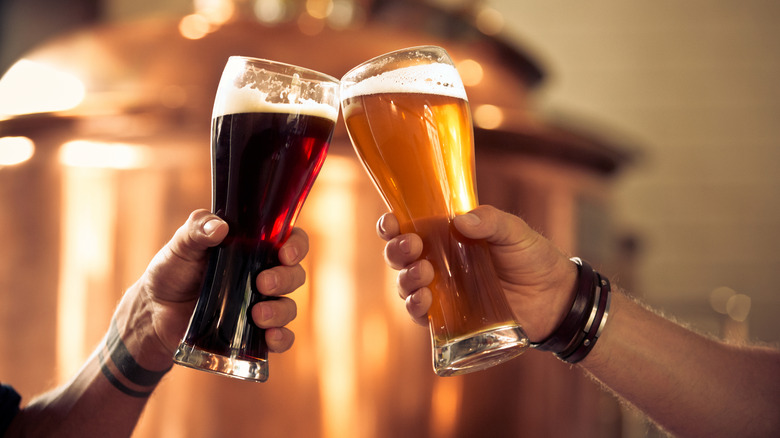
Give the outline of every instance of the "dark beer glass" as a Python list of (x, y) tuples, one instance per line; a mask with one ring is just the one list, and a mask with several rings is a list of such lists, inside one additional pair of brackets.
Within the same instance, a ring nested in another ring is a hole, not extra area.
[(256, 288), (255, 279), (260, 271), (279, 265), (278, 250), (288, 236), (326, 156), (339, 110), (339, 83), (337, 79), (315, 71), (272, 61), (235, 56), (229, 58), (218, 86), (211, 123), (212, 193), (212, 211), (228, 223), (230, 231), (222, 244), (210, 250), (207, 269), (200, 296), (186, 333), (174, 357), (177, 364), (243, 379), (262, 382), (268, 379), (268, 353), (263, 330), (253, 324), (250, 311), (254, 304), (265, 299)]
[(432, 342), (434, 371), (441, 376), (458, 375), (483, 369), (515, 357), (527, 348), (528, 340), (509, 307), (485, 242), (466, 239), (456, 231), (451, 222), (455, 215), (466, 213), (478, 205), (474, 166), (473, 130), (469, 106), (463, 84), (447, 53), (439, 47), (427, 46), (402, 50), (383, 55), (364, 63), (347, 73), (341, 80), (342, 113), (355, 150), (388, 206), (398, 218), (402, 232), (415, 232), (423, 238), (423, 256), (434, 266), (434, 279), (430, 286), (434, 299), (428, 314)]

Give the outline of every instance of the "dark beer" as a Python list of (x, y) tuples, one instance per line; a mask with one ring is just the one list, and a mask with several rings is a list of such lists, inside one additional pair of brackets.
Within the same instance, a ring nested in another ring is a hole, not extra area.
[[(193, 322), (185, 342), (194, 347), (219, 355), (230, 356), (234, 338), (240, 338), (243, 349), (237, 358), (249, 360), (264, 359), (268, 356), (263, 331), (252, 323), (249, 311), (262, 297), (256, 289), (255, 278), (259, 272), (279, 264), (276, 253), (288, 236), (326, 156), (334, 122), (326, 118), (303, 114), (267, 113), (243, 113), (220, 116), (213, 119), (212, 133), (214, 148), (212, 159), (213, 173), (213, 211), (229, 224), (229, 232), (224, 242), (211, 251), (201, 297), (193, 317)], [(222, 309), (224, 301), (243, 301), (245, 305)]]
[(231, 56), (226, 63), (216, 94), (212, 115), (211, 134), (212, 211), (226, 221), (229, 227), (227, 236), (220, 245), (210, 250), (201, 292), (186, 333), (174, 355), (177, 364), (238, 378), (262, 382), (268, 378), (267, 348), (264, 331), (254, 325), (250, 312), (255, 303), (268, 298), (261, 295), (256, 286), (257, 275), (262, 271), (279, 265), (278, 251), (289, 236), (306, 198), (324, 162), (338, 114), (338, 80), (322, 73), (288, 64), (248, 57)]
[(229, 357), (232, 363), (249, 363), (266, 360), (268, 354), (264, 331), (253, 324), (250, 312), (253, 305), (266, 298), (257, 291), (255, 282), (258, 272), (279, 265), (278, 250), (287, 238), (326, 156), (335, 121), (331, 118), (310, 114), (251, 112), (216, 116), (212, 121), (212, 210), (229, 224), (229, 232), (222, 244), (210, 250), (207, 269), (200, 297), (183, 344), (201, 354)]

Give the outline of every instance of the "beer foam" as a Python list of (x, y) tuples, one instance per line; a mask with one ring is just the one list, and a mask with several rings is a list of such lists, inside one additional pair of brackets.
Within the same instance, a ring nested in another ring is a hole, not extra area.
[(212, 117), (240, 113), (250, 113), (254, 112), (302, 114), (320, 117), (336, 121), (338, 116), (338, 107), (334, 108), (333, 106), (311, 100), (302, 99), (296, 103), (282, 103), (268, 102), (268, 93), (246, 86), (242, 88), (229, 87), (219, 92), (214, 105)]
[(455, 67), (449, 64), (425, 64), (412, 66), (390, 71), (364, 79), (349, 87), (342, 87), (341, 94), (342, 99), (358, 96), (383, 93), (411, 93), (434, 94), (448, 96), (468, 100), (465, 91), (462, 81)]

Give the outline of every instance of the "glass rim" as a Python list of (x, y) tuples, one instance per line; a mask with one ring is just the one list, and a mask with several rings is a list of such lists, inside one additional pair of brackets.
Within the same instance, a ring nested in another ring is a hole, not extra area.
[(352, 68), (341, 77), (342, 84), (348, 76), (352, 76), (360, 70), (364, 70), (366, 66), (377, 63), (381, 59), (390, 57), (404, 52), (427, 51), (433, 52), (434, 51), (439, 52), (446, 57), (447, 61), (452, 64), (453, 62), (447, 51), (442, 46), (430, 45), (426, 45), (412, 46), (395, 50), (381, 54), (364, 61)]
[(329, 82), (339, 85), (340, 84), (340, 80), (333, 76), (323, 72), (306, 67), (284, 62), (263, 58), (240, 55), (232, 55), (228, 57), (226, 64), (231, 62), (233, 60), (239, 60), (248, 64), (263, 64), (282, 68), (284, 70), (276, 73), (286, 74), (290, 76), (295, 72), (305, 73), (307, 75), (301, 78), (302, 79), (310, 81)]

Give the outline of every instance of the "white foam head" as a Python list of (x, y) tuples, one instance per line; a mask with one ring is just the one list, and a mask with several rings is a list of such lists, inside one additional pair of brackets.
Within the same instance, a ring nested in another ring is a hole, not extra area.
[[(230, 114), (254, 112), (269, 112), (314, 115), (336, 121), (338, 114), (338, 82), (334, 79), (328, 82), (326, 75), (314, 72), (312, 74), (321, 76), (320, 80), (307, 78), (301, 79), (298, 70), (306, 70), (291, 65), (237, 56), (231, 56), (228, 60), (221, 78), (211, 117)], [(320, 96), (324, 101), (311, 99), (311, 95)], [(329, 100), (331, 104), (325, 103)], [(262, 86), (262, 90), (257, 87)]]
[(258, 90), (247, 86), (242, 88), (228, 87), (220, 91), (215, 101), (212, 117), (230, 114), (254, 112), (263, 112), (305, 114), (329, 119), (335, 122), (338, 116), (338, 109), (330, 105), (310, 100), (300, 100), (295, 103), (272, 103), (267, 101), (267, 93)]
[(348, 87), (342, 87), (341, 94), (342, 99), (358, 96), (383, 93), (414, 93), (443, 95), (468, 100), (465, 91), (462, 81), (455, 67), (449, 64), (438, 63), (440, 64), (431, 64), (417, 65), (389, 71), (372, 77), (366, 78)]
[(338, 109), (330, 105), (310, 100), (300, 100), (294, 103), (272, 103), (267, 101), (267, 93), (258, 90), (250, 87), (236, 88), (231, 86), (220, 90), (214, 105), (212, 117), (230, 114), (254, 112), (263, 112), (305, 114), (329, 119), (335, 122), (338, 116)]

